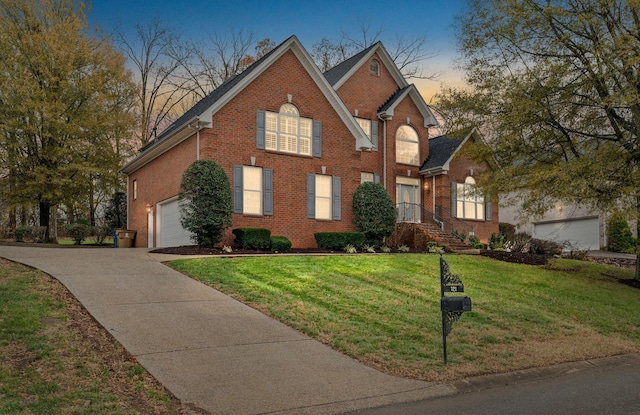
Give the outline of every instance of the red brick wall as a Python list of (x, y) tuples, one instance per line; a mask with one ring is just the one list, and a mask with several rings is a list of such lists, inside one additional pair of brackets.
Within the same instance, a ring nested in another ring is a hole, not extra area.
[[(129, 228), (138, 231), (136, 239), (136, 247), (147, 247), (148, 218), (147, 207), (148, 203), (155, 210), (157, 203), (177, 195), (179, 190), (182, 173), (196, 160), (197, 152), (196, 140), (195, 135), (176, 146), (170, 151), (163, 154), (129, 176)], [(133, 198), (133, 180), (137, 181), (137, 199)]]
[[(383, 121), (379, 122), (379, 151), (360, 152), (355, 149), (355, 139), (328, 101), (293, 53), (289, 50), (212, 117), (211, 127), (200, 131), (200, 157), (213, 160), (222, 166), (233, 187), (233, 165), (250, 165), (252, 156), (256, 159), (255, 166), (273, 169), (274, 198), (274, 216), (233, 215), (233, 226), (227, 233), (223, 244), (230, 244), (233, 240), (231, 229), (241, 227), (262, 227), (270, 229), (273, 235), (287, 236), (295, 247), (316, 247), (314, 233), (322, 231), (355, 231), (351, 206), (352, 197), (361, 180), (361, 172), (373, 172), (383, 177)], [(195, 135), (130, 175), (130, 187), (133, 180), (138, 181), (138, 196), (135, 201), (130, 197), (130, 228), (139, 230), (136, 246), (147, 246), (147, 204), (153, 205), (177, 195), (182, 175), (188, 166), (196, 160), (196, 141)], [(256, 149), (256, 111), (261, 110), (278, 112), (281, 105), (288, 102), (288, 95), (302, 116), (322, 121), (322, 158), (300, 156)], [(359, 117), (375, 120), (378, 110), (399, 87), (383, 65), (379, 76), (371, 76), (366, 62), (337, 92), (353, 116), (357, 108)], [(408, 123), (417, 131), (420, 141), (420, 163), (427, 159), (429, 134), (419, 110), (410, 98), (406, 98), (396, 107), (394, 119), (387, 121), (387, 190), (395, 201), (395, 176), (407, 176), (419, 178), (419, 167), (395, 163), (395, 132), (399, 126)], [(320, 174), (322, 166), (326, 166), (326, 174), (341, 177), (342, 217), (339, 221), (307, 219), (307, 173)], [(428, 207), (431, 202), (431, 197), (421, 185), (422, 202)], [(497, 210), (494, 215), (497, 229)]]
[[(451, 183), (455, 182), (459, 183), (463, 183), (470, 174), (472, 168), (474, 177), (489, 168), (485, 163), (477, 163), (464, 157), (454, 157), (450, 164), (450, 169), (448, 174), (436, 176), (435, 182), (436, 204), (449, 211), (451, 210)], [(492, 200), (492, 217), (491, 221), (481, 220), (462, 219), (467, 223), (473, 226), (473, 230), (476, 236), (483, 242), (487, 243), (492, 233), (499, 233), (499, 209), (497, 200)], [(428, 177), (429, 190), (425, 192), (425, 205), (429, 210), (433, 210), (433, 179)]]
[[(370, 73), (368, 61), (363, 65), (336, 91), (353, 116), (358, 109), (358, 117), (379, 121), (378, 127), (379, 151), (362, 154), (362, 171), (378, 173), (383, 181), (384, 130), (384, 123), (376, 118), (379, 110), (399, 88), (397, 84), (376, 53), (371, 59), (376, 59), (381, 63), (379, 77)], [(386, 187), (395, 202), (396, 176), (420, 178), (418, 171), (420, 166), (415, 166), (396, 163), (395, 134), (397, 129), (402, 125), (406, 124), (409, 117), (409, 123), (417, 132), (420, 142), (420, 165), (427, 158), (429, 150), (428, 140), (429, 136), (428, 129), (424, 127), (424, 119), (413, 101), (407, 96), (395, 109), (393, 119), (386, 122), (386, 144), (387, 164)], [(406, 175), (409, 169), (411, 174)]]

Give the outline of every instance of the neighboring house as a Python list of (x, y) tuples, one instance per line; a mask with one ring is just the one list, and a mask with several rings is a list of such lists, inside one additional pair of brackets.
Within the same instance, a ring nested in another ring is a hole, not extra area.
[(480, 135), (475, 129), (460, 138), (440, 136), (430, 140), (430, 154), (420, 169), (420, 173), (423, 177), (425, 194), (424, 205), (427, 210), (434, 212), (436, 221), (442, 222), (445, 227), (450, 227), (458, 232), (468, 236), (475, 235), (482, 241), (486, 242), (492, 234), (499, 232), (499, 222), (498, 205), (475, 190), (476, 181), (474, 177), (489, 169), (488, 164), (475, 162), (467, 158), (460, 157), (458, 153), (468, 142), (479, 141), (483, 140)]
[(516, 206), (501, 206), (501, 221), (516, 225), (517, 232), (525, 232), (538, 239), (551, 240), (562, 243), (568, 242), (571, 248), (582, 250), (597, 250), (607, 246), (606, 232), (606, 225), (608, 218), (605, 213), (597, 212), (587, 208), (570, 204), (558, 203), (556, 207), (548, 211), (540, 218), (521, 218), (521, 210)]
[[(192, 244), (189, 233), (181, 227), (178, 199), (181, 176), (188, 166), (198, 159), (210, 159), (221, 165), (230, 179), (234, 201), (233, 228), (250, 227), (269, 228), (272, 234), (289, 237), (294, 247), (316, 247), (314, 232), (355, 231), (351, 203), (356, 188), (364, 181), (381, 182), (395, 201), (403, 201), (402, 214), (410, 204), (416, 205), (413, 216), (400, 215), (399, 219), (415, 222), (432, 221), (433, 215), (425, 214), (425, 206), (433, 206), (430, 190), (422, 187), (434, 179), (421, 176), (421, 167), (430, 154), (429, 127), (436, 125), (436, 120), (414, 85), (408, 84), (381, 43), (377, 43), (323, 74), (296, 37), (292, 36), (240, 74), (229, 80), (189, 110), (121, 170), (128, 176), (129, 228), (138, 230), (136, 246), (162, 247)], [(444, 191), (436, 202), (452, 206)], [(463, 184), (467, 177), (461, 174), (453, 179)], [(470, 170), (462, 165), (451, 170), (461, 172)], [(476, 216), (473, 223), (485, 222), (487, 218)], [(229, 230), (224, 243), (233, 241)], [(448, 163), (457, 166), (455, 160)]]

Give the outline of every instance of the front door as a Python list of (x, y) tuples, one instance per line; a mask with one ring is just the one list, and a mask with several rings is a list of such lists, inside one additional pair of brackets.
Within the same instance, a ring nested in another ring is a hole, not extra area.
[(420, 216), (421, 210), (420, 208), (419, 179), (415, 179), (403, 177), (396, 177), (396, 197), (398, 212), (397, 222), (420, 222)]

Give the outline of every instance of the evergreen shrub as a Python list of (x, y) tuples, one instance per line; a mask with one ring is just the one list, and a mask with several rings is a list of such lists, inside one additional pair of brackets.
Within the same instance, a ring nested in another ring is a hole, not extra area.
[(365, 242), (365, 234), (362, 232), (319, 232), (314, 234), (315, 239), (318, 246), (320, 248), (332, 250), (342, 250), (345, 246), (350, 245), (354, 246), (356, 248), (361, 248)]
[(232, 232), (235, 236), (235, 241), (238, 246), (243, 249), (257, 249), (268, 248), (271, 243), (271, 231), (263, 228), (235, 228)]

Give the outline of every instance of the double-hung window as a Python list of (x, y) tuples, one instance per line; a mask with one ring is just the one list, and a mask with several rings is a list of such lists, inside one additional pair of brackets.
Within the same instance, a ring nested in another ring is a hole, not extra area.
[(378, 122), (367, 119), (355, 117), (355, 119), (359, 125), (373, 144), (373, 151), (378, 151)]
[(307, 174), (307, 207), (308, 213), (307, 217), (311, 218), (327, 220), (341, 220), (341, 178), (325, 175)]
[(470, 176), (466, 178), (464, 183), (452, 183), (452, 212), (453, 216), (463, 219), (480, 220), (491, 220), (491, 203), (485, 203), (485, 197), (480, 193), (476, 187), (476, 183), (473, 177)]
[(240, 213), (250, 215), (273, 215), (273, 170), (260, 167), (235, 165), (233, 174), (234, 180), (234, 213)]
[(380, 175), (368, 172), (361, 172), (361, 183), (369, 182), (380, 183)]
[(279, 112), (263, 111), (258, 111), (257, 116), (257, 134), (256, 138), (257, 148), (287, 153), (312, 156), (317, 157), (321, 157), (321, 123), (305, 117), (300, 117), (298, 109), (292, 104), (286, 103), (281, 106)]

